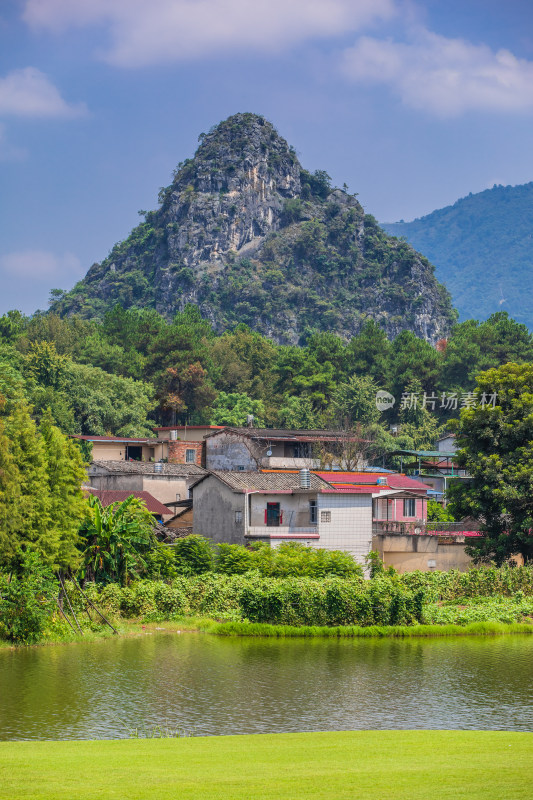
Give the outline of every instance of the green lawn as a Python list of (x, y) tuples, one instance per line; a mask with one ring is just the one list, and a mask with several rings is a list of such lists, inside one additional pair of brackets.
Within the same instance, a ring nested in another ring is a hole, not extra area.
[(358, 732), (313, 733), (150, 740), (39, 742), (0, 742), (0, 799), (93, 800), (106, 797), (121, 800), (212, 800), (293, 800), (301, 798), (326, 798), (333, 800), (442, 800), (464, 798), (470, 800), (529, 800), (533, 795), (533, 733), (455, 731), (366, 731)]

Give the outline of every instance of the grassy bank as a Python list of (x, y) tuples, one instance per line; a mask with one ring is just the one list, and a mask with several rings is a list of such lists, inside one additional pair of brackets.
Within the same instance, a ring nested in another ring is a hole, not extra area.
[[(504, 623), (496, 621), (486, 621), (467, 624), (448, 624), (381, 626), (296, 626), (246, 622), (221, 622), (209, 617), (175, 617), (156, 621), (140, 619), (113, 619), (119, 636), (124, 637), (131, 637), (161, 633), (173, 634), (178, 633), (204, 633), (223, 636), (286, 638), (412, 638), (430, 638), (460, 636), (492, 636), (522, 634), (533, 634), (533, 623)], [(38, 647), (42, 646), (94, 641), (104, 638), (112, 638), (114, 634), (109, 627), (103, 626), (99, 628), (84, 628), (84, 634), (75, 633), (67, 628), (57, 628), (38, 643), (30, 645), (15, 645), (9, 642), (0, 640), (0, 649), (11, 649), (22, 646)]]
[(304, 733), (152, 740), (37, 742), (0, 742), (0, 798), (23, 800), (56, 800), (75, 797), (79, 800), (99, 798), (127, 798), (131, 800), (176, 800), (269, 800), (273, 798), (347, 800), (357, 797), (363, 800), (425, 800), (433, 796), (446, 800), (465, 798), (469, 800), (525, 800), (531, 796), (530, 765), (533, 759), (533, 733), (477, 731), (363, 731), (351, 732)]
[(386, 626), (338, 626), (334, 627), (318, 626), (297, 626), (234, 622), (221, 623), (213, 622), (203, 624), (202, 629), (214, 634), (232, 636), (296, 637), (359, 638), (374, 638), (393, 637), (397, 638), (490, 635), (521, 634), (533, 634), (533, 623), (504, 623), (487, 621), (461, 625), (452, 624), (440, 625)]

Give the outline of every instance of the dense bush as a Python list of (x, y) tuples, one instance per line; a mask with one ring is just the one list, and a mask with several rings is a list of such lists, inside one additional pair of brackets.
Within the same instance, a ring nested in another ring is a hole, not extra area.
[(178, 573), (184, 575), (198, 574), (209, 571), (213, 571), (229, 575), (239, 575), (255, 569), (263, 576), (278, 577), (288, 577), (303, 576), (319, 578), (329, 575), (336, 575), (342, 577), (363, 577), (363, 570), (349, 553), (308, 547), (298, 543), (284, 543), (275, 549), (266, 544), (259, 543), (250, 549), (243, 546), (226, 544), (213, 545), (209, 539), (194, 535), (178, 541), (175, 547), (175, 562)]
[(473, 568), (465, 572), (454, 570), (446, 572), (424, 572), (416, 571), (403, 574), (400, 578), (403, 585), (412, 590), (421, 588), (425, 590), (430, 601), (451, 601), (463, 598), (489, 597), (497, 594), (506, 597), (513, 597), (519, 590), (528, 596), (533, 596), (533, 566), (516, 567), (508, 565), (500, 567), (485, 567)]
[(174, 549), (175, 559), (175, 563), (178, 573), (184, 575), (192, 575), (204, 573), (213, 569), (214, 559), (214, 552), (210, 540), (197, 535), (192, 535), (177, 541)]
[(51, 571), (35, 553), (19, 553), (13, 561), (11, 574), (0, 575), (0, 637), (16, 643), (31, 643), (37, 641), (42, 635), (48, 623), (51, 612), (55, 606), (58, 593), (58, 584)]
[(208, 616), (217, 618), (297, 625), (341, 625), (345, 624), (374, 625), (412, 624), (421, 621), (424, 602), (424, 591), (409, 591), (396, 579), (384, 577), (368, 583), (358, 578), (346, 580), (335, 576), (322, 579), (303, 577), (279, 578), (265, 578), (257, 572), (249, 572), (244, 575), (228, 575), (209, 573), (190, 577), (180, 576), (169, 585), (162, 582), (138, 581), (127, 587), (109, 584), (98, 594), (88, 587), (91, 597), (107, 610), (125, 617), (164, 618), (186, 614)]

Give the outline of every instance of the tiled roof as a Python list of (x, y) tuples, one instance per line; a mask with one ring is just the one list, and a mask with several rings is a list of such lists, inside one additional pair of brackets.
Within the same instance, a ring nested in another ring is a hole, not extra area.
[(194, 464), (188, 464), (160, 463), (162, 468), (161, 472), (156, 472), (154, 462), (129, 461), (113, 460), (94, 460), (89, 468), (89, 475), (92, 467), (102, 468), (111, 473), (122, 474), (146, 474), (167, 475), (188, 477), (205, 475), (206, 471), (201, 467)]
[[(256, 491), (289, 492), (300, 489), (298, 473), (273, 473), (251, 472), (219, 471), (212, 471), (210, 474), (216, 477), (236, 492)], [(329, 484), (316, 475), (310, 474), (310, 489), (314, 491), (321, 489), (331, 488)]]
[(147, 491), (108, 490), (99, 490), (86, 487), (85, 491), (98, 498), (104, 507), (106, 507), (117, 502), (122, 502), (131, 496), (141, 500), (145, 503), (147, 510), (151, 513), (158, 516), (168, 515), (171, 513), (167, 507), (161, 503)]

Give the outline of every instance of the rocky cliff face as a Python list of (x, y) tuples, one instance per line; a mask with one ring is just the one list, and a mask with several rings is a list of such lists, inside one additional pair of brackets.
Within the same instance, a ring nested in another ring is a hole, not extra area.
[(298, 343), (311, 329), (332, 330), (346, 337), (354, 335), (369, 316), (375, 318), (391, 337), (407, 328), (431, 342), (446, 334), (454, 315), (447, 292), (436, 282), (431, 265), (405, 243), (389, 238), (352, 195), (330, 187), (328, 176), (320, 171), (312, 175), (301, 168), (294, 151), (267, 120), (254, 114), (236, 114), (203, 136), (195, 157), (177, 166), (172, 184), (160, 192), (160, 209), (146, 214), (145, 220), (99, 264), (94, 264), (82, 281), (53, 307), (56, 311), (97, 317), (118, 301), (126, 307), (152, 306), (168, 318), (192, 301), (219, 332), (242, 321), (279, 342)]

